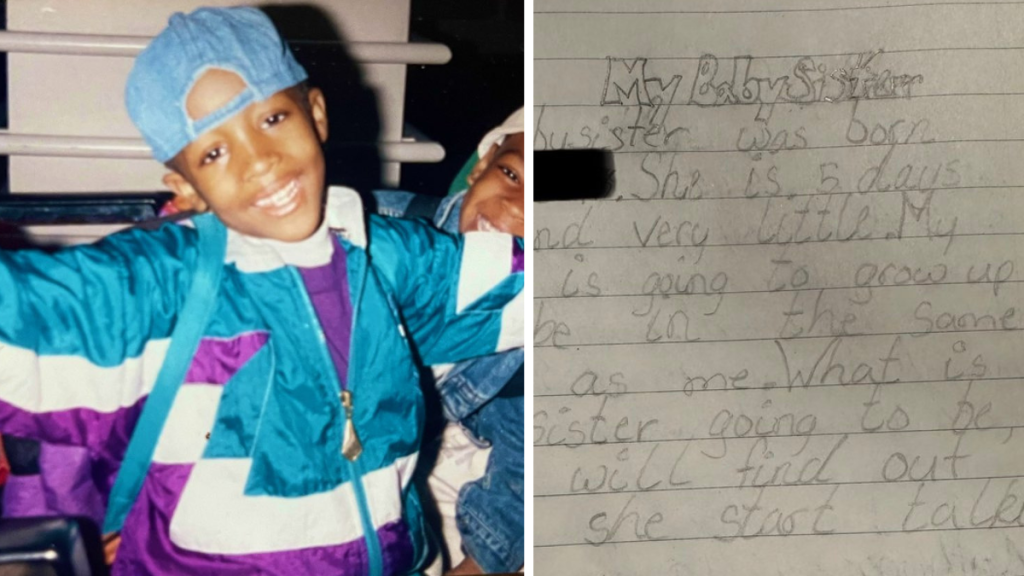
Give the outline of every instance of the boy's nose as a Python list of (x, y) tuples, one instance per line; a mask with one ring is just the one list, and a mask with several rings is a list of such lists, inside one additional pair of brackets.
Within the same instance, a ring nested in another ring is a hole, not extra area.
[(248, 147), (245, 169), (245, 174), (246, 180), (251, 180), (260, 178), (274, 169), (280, 159), (278, 152), (272, 147), (255, 144)]

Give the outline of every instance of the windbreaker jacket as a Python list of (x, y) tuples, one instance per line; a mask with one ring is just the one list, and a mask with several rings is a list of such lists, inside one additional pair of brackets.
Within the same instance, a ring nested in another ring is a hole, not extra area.
[[(416, 572), (425, 557), (421, 507), (410, 481), (420, 444), (424, 410), (412, 351), (429, 364), (453, 362), (523, 344), (522, 247), (511, 237), (498, 234), (447, 235), (420, 223), (365, 215), (355, 192), (333, 188), (328, 204), (329, 233), (323, 228), (294, 256), (300, 262), (332, 249), (337, 235), (345, 255), (353, 317), (346, 384), (354, 400), (352, 419), (364, 449), (354, 462), (340, 454), (345, 416), (339, 397), (340, 385), (315, 312), (298, 272), (274, 245), (229, 232), (225, 264), (211, 317), (161, 434), (141, 492), (125, 521), (114, 574), (403, 574)], [(161, 365), (195, 268), (198, 246), (195, 229), (167, 224), (156, 231), (129, 230), (92, 245), (47, 254), (31, 251), (0, 253), (0, 432), (88, 448), (98, 460), (119, 463)]]

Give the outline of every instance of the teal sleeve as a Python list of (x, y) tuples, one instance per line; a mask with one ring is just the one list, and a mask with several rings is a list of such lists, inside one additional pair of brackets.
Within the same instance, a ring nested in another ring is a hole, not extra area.
[[(516, 238), (502, 234), (486, 234), (485, 242), (469, 241), (462, 235), (452, 235), (438, 230), (421, 221), (390, 219), (370, 215), (370, 257), (373, 265), (395, 296), (409, 336), (414, 342), (424, 363), (430, 365), (455, 362), (522, 345), (523, 324), (521, 291), (523, 286), (523, 273), (511, 266), (511, 256), (517, 249)], [(480, 262), (482, 266), (475, 270), (471, 262)]]
[(113, 235), (94, 244), (69, 248), (50, 253), (33, 250), (0, 253), (0, 342), (31, 350), (41, 355), (72, 355), (84, 357), (99, 366), (113, 366), (140, 354), (147, 341), (169, 336), (188, 285), (196, 254), (195, 230), (169, 224), (154, 231), (132, 229)]

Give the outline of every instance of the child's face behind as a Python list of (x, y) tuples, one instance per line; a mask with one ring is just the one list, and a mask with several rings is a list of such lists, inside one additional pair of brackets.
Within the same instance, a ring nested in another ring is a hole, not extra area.
[[(322, 92), (311, 88), (307, 96), (293, 88), (278, 92), (262, 102), (253, 103), (218, 126), (202, 134), (184, 148), (172, 161), (173, 171), (165, 176), (164, 182), (195, 208), (212, 210), (227, 227), (248, 235), (284, 241), (298, 241), (309, 237), (320, 225), (323, 215), (324, 179), (325, 165), (321, 146), (327, 137), (327, 119)], [(202, 118), (226, 104), (245, 88), (244, 81), (234, 73), (215, 69), (203, 74), (186, 99), (186, 111), (192, 119)]]
[(478, 162), (469, 176), (470, 189), (464, 201), (460, 217), (460, 231), (501, 231), (520, 237), (524, 237), (524, 133), (519, 133), (507, 136), (500, 146), (492, 146), (487, 155)]

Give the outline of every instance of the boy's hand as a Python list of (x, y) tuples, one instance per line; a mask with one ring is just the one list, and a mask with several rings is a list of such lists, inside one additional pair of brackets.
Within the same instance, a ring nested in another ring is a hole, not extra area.
[(104, 535), (103, 540), (104, 559), (107, 565), (111, 566), (114, 562), (117, 550), (121, 542), (120, 532), (115, 532)]

